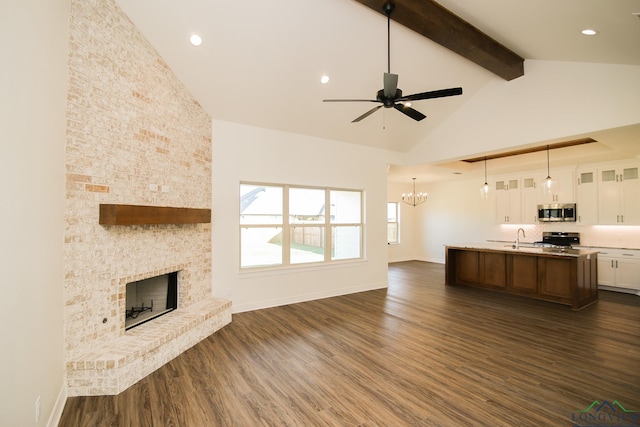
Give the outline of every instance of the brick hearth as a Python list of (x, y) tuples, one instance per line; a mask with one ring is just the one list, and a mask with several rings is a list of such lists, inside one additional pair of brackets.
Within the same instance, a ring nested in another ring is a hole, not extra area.
[(176, 310), (152, 321), (136, 327), (117, 338), (105, 343), (90, 351), (80, 354), (73, 360), (67, 362), (69, 396), (106, 395), (118, 394), (130, 386), (224, 326), (231, 321), (231, 301), (210, 298), (187, 308)]

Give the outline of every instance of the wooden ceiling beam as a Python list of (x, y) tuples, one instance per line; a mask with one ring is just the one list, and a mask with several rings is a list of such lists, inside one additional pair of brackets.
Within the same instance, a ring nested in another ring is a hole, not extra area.
[[(395, 8), (391, 16), (394, 21), (420, 34), (509, 81), (524, 75), (524, 59), (475, 27), (432, 0), (394, 0)], [(358, 2), (386, 16), (382, 7), (389, 0), (355, 0)]]
[(494, 154), (461, 160), (464, 162), (471, 163), (483, 161), (514, 156), (562, 148), (569, 147), (597, 142), (594, 138), (586, 137), (573, 140), (555, 143), (547, 144), (539, 146), (522, 149), (507, 151)]

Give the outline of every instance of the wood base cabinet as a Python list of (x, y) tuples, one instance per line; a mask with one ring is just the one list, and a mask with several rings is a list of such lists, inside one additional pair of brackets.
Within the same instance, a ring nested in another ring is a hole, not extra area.
[(598, 300), (597, 279), (597, 253), (575, 256), (540, 254), (533, 254), (521, 252), (468, 248), (446, 247), (446, 284), (475, 287), (504, 292), (569, 305), (576, 311)]

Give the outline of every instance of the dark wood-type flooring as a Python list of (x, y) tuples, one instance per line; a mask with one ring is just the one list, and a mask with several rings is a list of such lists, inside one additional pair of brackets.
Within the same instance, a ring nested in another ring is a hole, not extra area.
[(444, 286), (444, 265), (415, 261), (389, 264), (389, 288), (233, 315), (233, 322), (117, 396), (77, 397), (67, 399), (60, 426), (446, 426), (569, 426), (589, 413), (578, 413), (596, 400), (620, 403), (627, 410), (640, 411), (640, 297), (601, 291), (599, 302), (576, 313), (566, 306), (478, 289)]

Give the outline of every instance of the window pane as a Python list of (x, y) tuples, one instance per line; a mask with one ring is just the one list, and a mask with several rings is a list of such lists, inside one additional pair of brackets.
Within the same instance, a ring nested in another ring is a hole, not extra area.
[(360, 242), (361, 230), (361, 226), (342, 226), (338, 227), (332, 227), (332, 242), (333, 244), (331, 258), (333, 260), (359, 258), (361, 255), (361, 247)]
[(290, 260), (292, 264), (311, 262), (323, 262), (325, 257), (324, 252), (325, 244), (324, 227), (292, 227), (291, 232), (291, 241)]
[(325, 190), (321, 189), (289, 188), (289, 216), (291, 224), (301, 224), (324, 223), (325, 207)]
[(283, 188), (275, 186), (261, 186), (242, 184), (240, 186), (240, 224), (282, 224), (283, 220)]
[(398, 224), (396, 223), (390, 223), (392, 222), (388, 223), (388, 243), (398, 243)]
[(330, 192), (331, 214), (331, 223), (337, 224), (354, 223), (361, 223), (361, 197), (362, 193), (359, 191), (341, 191), (333, 190)]
[(397, 203), (395, 202), (388, 202), (387, 205), (387, 217), (388, 222), (397, 222)]
[(241, 267), (252, 267), (278, 265), (282, 265), (282, 228), (278, 227), (260, 227), (256, 228), (241, 228)]

